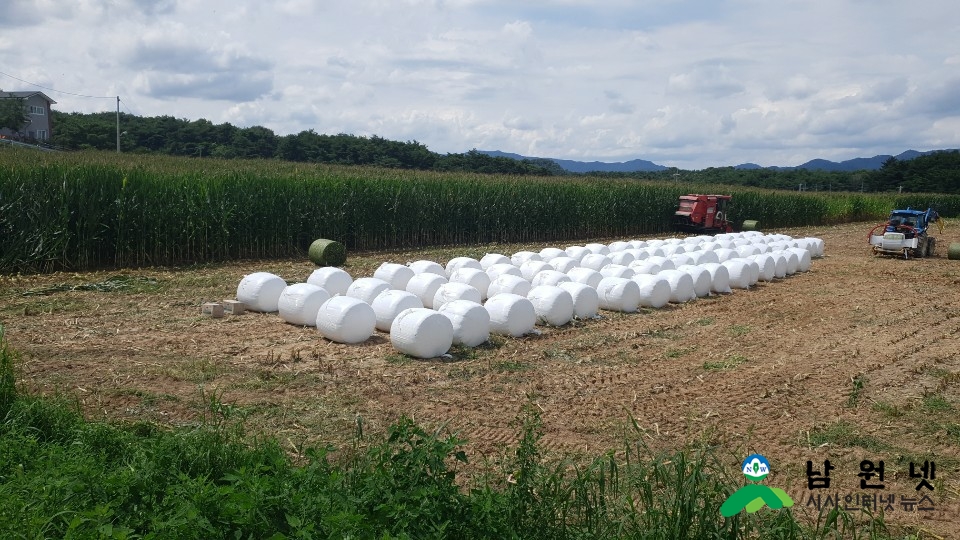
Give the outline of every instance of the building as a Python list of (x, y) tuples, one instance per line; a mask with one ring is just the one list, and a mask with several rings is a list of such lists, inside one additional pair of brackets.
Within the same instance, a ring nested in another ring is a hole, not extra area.
[(23, 99), (26, 122), (20, 132), (13, 132), (7, 128), (0, 129), (0, 136), (19, 138), (25, 138), (31, 140), (45, 141), (50, 139), (52, 132), (52, 125), (51, 106), (56, 102), (42, 92), (36, 91), (17, 91), (13, 92), (0, 92), (0, 99)]

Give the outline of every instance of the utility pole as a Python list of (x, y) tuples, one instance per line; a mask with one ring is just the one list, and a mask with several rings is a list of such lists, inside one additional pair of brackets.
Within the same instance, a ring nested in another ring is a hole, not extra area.
[(117, 153), (120, 154), (120, 96), (115, 97), (117, 101), (116, 116), (116, 141)]

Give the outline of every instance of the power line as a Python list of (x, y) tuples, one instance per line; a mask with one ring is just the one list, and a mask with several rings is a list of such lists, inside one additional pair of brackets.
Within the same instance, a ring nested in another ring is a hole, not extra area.
[(140, 116), (136, 114), (128, 107), (128, 106), (126, 101), (122, 100), (120, 100), (120, 101), (124, 108), (125, 109), (133, 116)]
[(115, 99), (117, 96), (93, 96), (63, 91), (33, 83), (1, 71), (0, 74), (24, 83), (57, 93), (69, 95), (77, 97), (96, 99)]

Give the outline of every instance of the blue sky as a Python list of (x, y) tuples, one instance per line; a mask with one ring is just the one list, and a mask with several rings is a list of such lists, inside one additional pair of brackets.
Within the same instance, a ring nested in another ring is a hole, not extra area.
[(115, 101), (70, 95), (121, 96), (124, 111), (144, 116), (165, 115), (245, 126), (263, 125), (282, 135), (312, 129), (319, 133), (347, 133), (419, 141), (435, 152), (462, 152), (473, 148), (577, 160), (623, 161), (638, 158), (687, 169), (740, 164), (796, 165), (817, 157), (835, 160), (960, 146), (960, 12), (952, 1), (824, 0), (633, 1), (379, 0), (284, 0), (253, 2), (238, 0), (115, 0), (111, 1), (5, 0), (0, 20), (0, 89), (35, 90), (16, 78), (68, 93), (42, 90), (58, 102), (58, 110), (87, 112), (113, 110)]

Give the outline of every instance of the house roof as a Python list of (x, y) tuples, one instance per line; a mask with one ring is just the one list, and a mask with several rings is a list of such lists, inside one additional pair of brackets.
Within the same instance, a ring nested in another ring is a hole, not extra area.
[(6, 92), (0, 91), (0, 98), (21, 98), (25, 99), (33, 96), (38, 95), (42, 96), (45, 100), (54, 105), (56, 102), (48, 96), (41, 92), (37, 91), (20, 91)]

